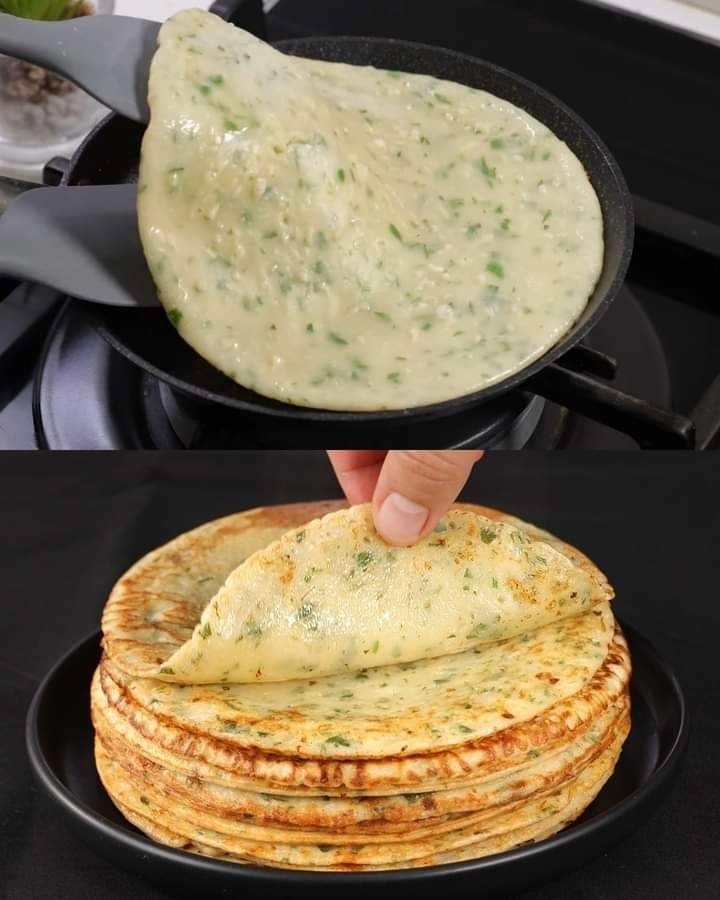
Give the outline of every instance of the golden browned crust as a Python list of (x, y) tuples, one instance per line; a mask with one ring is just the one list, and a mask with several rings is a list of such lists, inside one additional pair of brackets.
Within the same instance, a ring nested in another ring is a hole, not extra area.
[(340, 500), (262, 507), (238, 513), (200, 525), (146, 554), (125, 572), (112, 589), (102, 614), (103, 649), (127, 673), (139, 675), (151, 673), (190, 637), (204, 607), (227, 576), (248, 554), (274, 540), (285, 531), (347, 505)]
[[(276, 787), (295, 785), (329, 792), (349, 790), (364, 791), (377, 786), (392, 787), (394, 792), (402, 785), (430, 790), (433, 786), (478, 777), (480, 772), (502, 770), (521, 763), (528, 751), (565, 743), (578, 728), (594, 719), (626, 691), (630, 675), (630, 660), (626, 643), (618, 627), (604, 663), (581, 691), (530, 720), (507, 728), (479, 741), (471, 741), (456, 750), (381, 759), (336, 760), (303, 758), (279, 753), (271, 754), (236, 746), (228, 742), (180, 728), (134, 703), (128, 692), (115, 682), (101, 665), (99, 678), (103, 699), (128, 726), (151, 743), (177, 756), (190, 758), (230, 772), (252, 784)], [(97, 689), (94, 693), (95, 703), (100, 700)]]
[(151, 759), (136, 750), (109, 728), (101, 714), (96, 717), (96, 735), (106, 753), (125, 770), (131, 780), (156, 785), (179, 802), (231, 821), (267, 826), (317, 831), (317, 841), (322, 842), (324, 832), (352, 835), (403, 833), (420, 823), (437, 825), (463, 814), (477, 813), (509, 803), (519, 802), (562, 784), (604, 751), (615, 736), (618, 726), (628, 713), (628, 705), (624, 698), (592, 722), (593, 735), (575, 734), (571, 744), (541, 758), (531, 758), (528, 765), (519, 772), (484, 779), (468, 787), (420, 794), (329, 798), (312, 796), (276, 796), (222, 786), (181, 772)]
[(283, 831), (280, 840), (267, 833), (266, 840), (230, 833), (224, 820), (192, 811), (168, 799), (161, 791), (149, 790), (128, 782), (118, 768), (107, 758), (99, 746), (96, 759), (102, 780), (114, 800), (122, 809), (138, 816), (150, 816), (153, 824), (179, 834), (194, 843), (200, 840), (233, 858), (273, 865), (338, 868), (342, 867), (385, 868), (397, 865), (430, 864), (427, 860), (441, 861), (446, 854), (466, 851), (475, 857), (483, 855), (483, 849), (505, 835), (516, 833), (520, 828), (537, 828), (553, 820), (560, 826), (578, 814), (593, 798), (613, 769), (629, 727), (627, 716), (620, 725), (608, 747), (592, 761), (562, 785), (529, 800), (508, 804), (470, 824), (464, 819), (457, 820), (457, 829), (381, 843), (360, 843), (316, 844), (295, 839), (307, 836)]

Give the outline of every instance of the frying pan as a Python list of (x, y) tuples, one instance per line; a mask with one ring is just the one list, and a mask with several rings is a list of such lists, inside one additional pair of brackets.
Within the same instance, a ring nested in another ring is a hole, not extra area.
[[(279, 42), (276, 48), (291, 54), (325, 60), (429, 74), (489, 91), (523, 108), (546, 125), (573, 150), (586, 169), (599, 199), (603, 216), (605, 249), (602, 271), (584, 312), (569, 332), (543, 356), (519, 372), (478, 391), (438, 403), (401, 410), (350, 412), (320, 410), (290, 405), (264, 397), (236, 384), (201, 358), (178, 335), (161, 310), (87, 306), (86, 314), (103, 337), (121, 354), (175, 388), (197, 398), (237, 410), (306, 422), (321, 421), (325, 423), (404, 422), (447, 415), (483, 403), (517, 387), (545, 395), (561, 392), (564, 403), (588, 404), (588, 389), (615, 391), (593, 380), (590, 387), (585, 377), (553, 363), (577, 345), (606, 311), (621, 288), (629, 263), (633, 237), (633, 215), (630, 195), (618, 165), (597, 135), (563, 103), (532, 83), (490, 63), (444, 49), (396, 40), (343, 37), (339, 38), (313, 38)], [(63, 184), (105, 184), (136, 181), (143, 126), (111, 114), (91, 132), (75, 154), (63, 176)]]
[[(612, 427), (622, 428), (649, 446), (659, 440), (685, 446), (692, 442), (692, 423), (672, 413), (647, 406), (577, 369), (610, 375), (606, 361), (579, 345), (619, 293), (629, 264), (633, 235), (632, 201), (618, 165), (597, 135), (569, 108), (536, 85), (493, 64), (449, 50), (397, 40), (345, 37), (315, 38), (278, 42), (276, 47), (286, 53), (318, 59), (428, 74), (484, 89), (527, 110), (564, 140), (582, 162), (598, 195), (604, 222), (604, 259), (601, 274), (586, 308), (571, 330), (544, 355), (519, 372), (481, 390), (438, 403), (400, 410), (351, 412), (321, 410), (289, 405), (257, 394), (238, 385), (202, 359), (179, 336), (160, 309), (121, 309), (86, 303), (86, 316), (113, 348), (139, 366), (188, 396), (230, 409), (303, 423), (321, 422), (325, 425), (374, 422), (385, 426), (440, 417), (483, 404), (513, 389), (535, 393), (593, 415)], [(70, 185), (136, 182), (143, 126), (112, 114), (93, 130), (63, 169), (61, 183)]]

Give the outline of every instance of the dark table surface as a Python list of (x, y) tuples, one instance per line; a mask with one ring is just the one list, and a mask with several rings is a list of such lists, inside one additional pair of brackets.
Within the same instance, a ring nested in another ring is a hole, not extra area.
[[(134, 878), (95, 855), (70, 832), (32, 782), (23, 744), (24, 714), (40, 678), (66, 649), (97, 627), (101, 608), (114, 579), (143, 552), (199, 522), (253, 505), (337, 496), (338, 490), (322, 452), (131, 454), (3, 454), (0, 477), (3, 513), (0, 529), (0, 581), (3, 599), (0, 635), (0, 701), (4, 716), (0, 739), (0, 896), (9, 900), (89, 900), (135, 897), (157, 900), (171, 896)], [(517, 455), (493, 453), (477, 466), (464, 497), (500, 507), (555, 530), (587, 551), (609, 575), (617, 590), (617, 612), (651, 638), (675, 663), (689, 701), (692, 728), (690, 748), (681, 778), (666, 803), (637, 833), (582, 870), (527, 894), (527, 900), (673, 898), (704, 900), (719, 896), (720, 872), (717, 839), (720, 832), (720, 682), (716, 676), (720, 611), (717, 594), (720, 579), (720, 457), (713, 455), (549, 454)], [(84, 697), (68, 697), (68, 703), (87, 703)]]

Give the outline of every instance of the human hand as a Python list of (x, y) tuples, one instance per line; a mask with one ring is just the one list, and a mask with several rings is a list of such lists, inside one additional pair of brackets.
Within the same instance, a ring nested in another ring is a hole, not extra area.
[(328, 456), (345, 495), (351, 504), (372, 501), (375, 526), (382, 537), (391, 544), (411, 545), (430, 532), (455, 500), (468, 479), (473, 466), (483, 456), (483, 451), (435, 451), (327, 450)]

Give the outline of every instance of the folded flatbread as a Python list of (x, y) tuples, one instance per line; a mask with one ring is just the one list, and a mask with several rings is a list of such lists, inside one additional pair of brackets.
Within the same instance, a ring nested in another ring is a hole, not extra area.
[(452, 509), (430, 535), (412, 547), (390, 547), (375, 531), (369, 504), (331, 513), (287, 533), (240, 564), (207, 605), (190, 639), (159, 666), (154, 676), (183, 683), (284, 681), (322, 676), (454, 654), (532, 631), (547, 624), (579, 614), (614, 595), (604, 576), (591, 565), (580, 566), (545, 541), (534, 539), (514, 525), (497, 522), (468, 510)]

